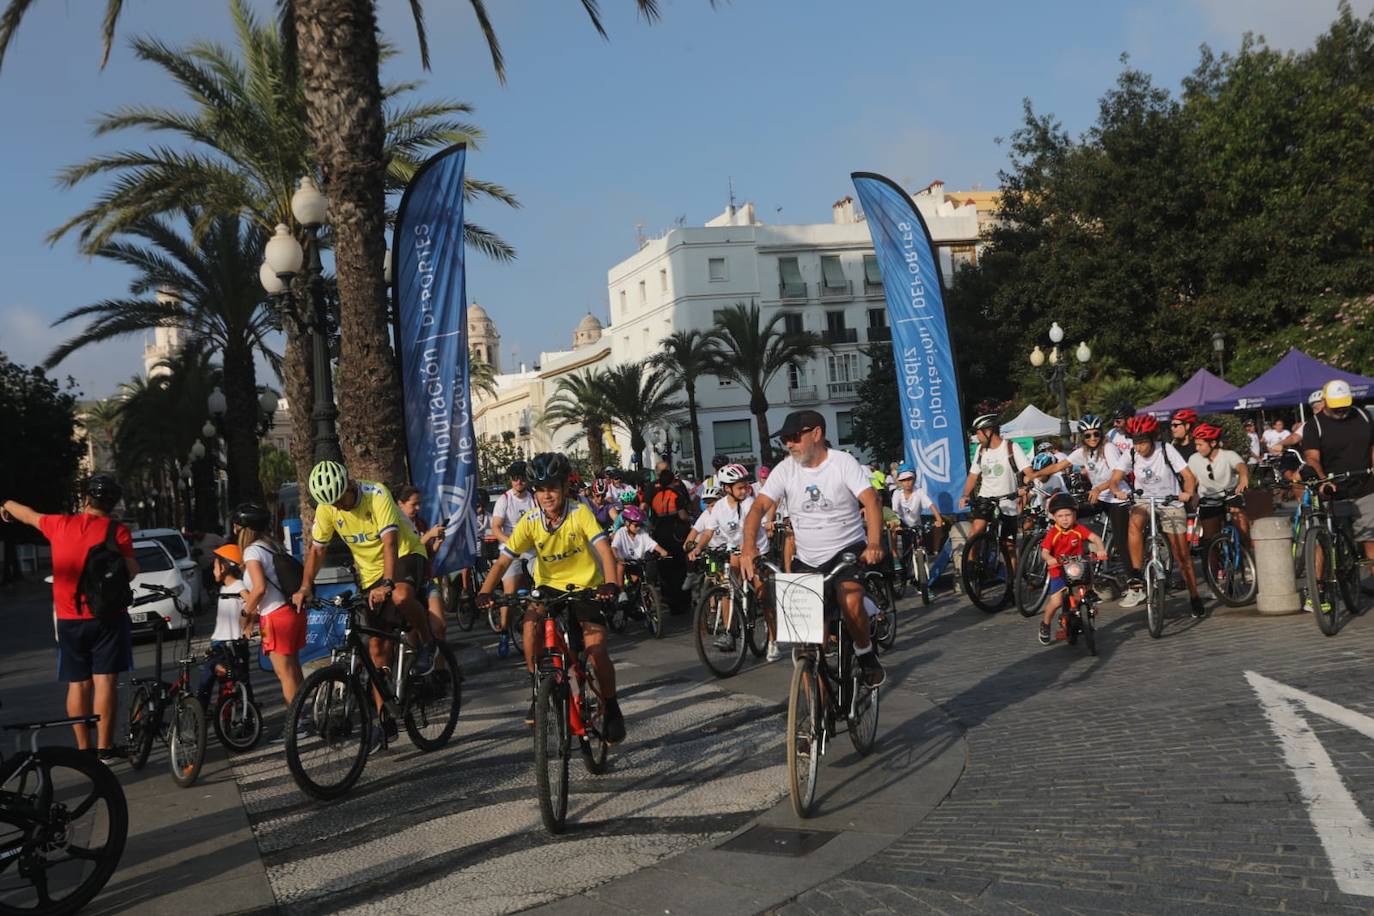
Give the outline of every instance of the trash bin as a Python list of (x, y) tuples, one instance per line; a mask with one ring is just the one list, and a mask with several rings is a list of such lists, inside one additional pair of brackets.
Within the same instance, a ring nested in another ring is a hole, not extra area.
[(1253, 519), (1251, 527), (1258, 587), (1257, 608), (1260, 614), (1271, 615), (1291, 614), (1301, 611), (1301, 601), (1295, 582), (1290, 520), (1275, 516)]

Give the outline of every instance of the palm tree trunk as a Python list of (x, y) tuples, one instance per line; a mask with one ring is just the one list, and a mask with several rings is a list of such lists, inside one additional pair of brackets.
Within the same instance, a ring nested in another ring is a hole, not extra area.
[(259, 479), (259, 460), (257, 431), (258, 411), (255, 370), (252, 352), (245, 341), (229, 341), (223, 352), (223, 382), (226, 405), (224, 432), (226, 447), (229, 505), (234, 506), (247, 501), (261, 503), (263, 496)]
[(753, 409), (760, 440), (760, 460), (762, 464), (770, 466), (773, 464), (770, 437), (770, 430), (767, 415), (768, 404), (765, 400), (762, 409)]
[(337, 395), (341, 444), (351, 475), (396, 484), (404, 479), (403, 399), (389, 338), (382, 267), (385, 249), (384, 136), (376, 20), (373, 0), (295, 0), (299, 67), (309, 115), (309, 132), (322, 166), (330, 207), (340, 305), (341, 344)]
[(694, 472), (698, 480), (703, 479), (704, 475), (704, 467), (701, 447), (694, 382), (689, 382), (686, 386), (686, 391), (692, 440), (694, 465)]
[[(313, 523), (314, 508), (309, 498), (308, 478), (312, 465), (313, 451), (311, 409), (314, 393), (307, 336), (298, 334), (288, 322), (282, 372), (291, 430), (289, 453), (296, 471), (300, 498), (300, 513), (303, 533), (308, 533)], [(276, 494), (267, 494), (269, 508), (276, 508)]]
[(643, 456), (647, 443), (642, 433), (639, 429), (630, 429), (630, 444), (632, 452), (632, 467), (643, 468)]
[(588, 445), (588, 457), (598, 474), (605, 466), (604, 446), (602, 440), (602, 431), (600, 427), (589, 427), (586, 432)]

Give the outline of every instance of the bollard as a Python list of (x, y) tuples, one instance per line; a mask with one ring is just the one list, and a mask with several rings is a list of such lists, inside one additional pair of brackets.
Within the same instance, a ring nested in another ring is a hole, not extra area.
[(1251, 526), (1258, 588), (1257, 607), (1260, 614), (1278, 615), (1295, 613), (1301, 611), (1301, 600), (1295, 583), (1290, 520), (1284, 517), (1271, 516), (1253, 520)]
[(962, 560), (963, 550), (966, 543), (971, 526), (971, 520), (961, 520), (953, 523), (950, 529), (949, 538), (951, 549), (952, 566), (956, 591), (961, 588), (962, 578)]

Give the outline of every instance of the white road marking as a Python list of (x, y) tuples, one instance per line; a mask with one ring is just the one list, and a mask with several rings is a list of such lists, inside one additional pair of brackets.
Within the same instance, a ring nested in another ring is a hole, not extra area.
[(1285, 760), (1293, 771), (1313, 825), (1328, 856), (1334, 877), (1341, 891), (1351, 895), (1374, 896), (1374, 830), (1343, 781), (1325, 748), (1299, 710), (1298, 706), (1374, 739), (1374, 718), (1367, 716), (1248, 670), (1245, 675), (1257, 695), (1273, 730), (1283, 746)]

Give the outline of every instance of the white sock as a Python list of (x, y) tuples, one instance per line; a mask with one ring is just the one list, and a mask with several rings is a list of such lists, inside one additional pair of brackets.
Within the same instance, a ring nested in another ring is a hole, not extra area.
[(871, 653), (874, 650), (871, 641), (869, 645), (861, 649), (856, 647), (853, 654), (857, 657)]

